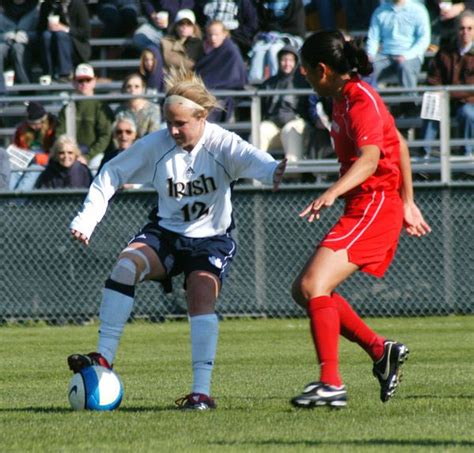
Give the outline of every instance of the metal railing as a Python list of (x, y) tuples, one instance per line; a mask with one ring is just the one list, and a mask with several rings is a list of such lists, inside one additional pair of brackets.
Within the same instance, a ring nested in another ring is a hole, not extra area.
[[(440, 152), (439, 162), (422, 162), (418, 159), (413, 159), (413, 164), (425, 172), (440, 172), (440, 181), (444, 184), (450, 184), (452, 180), (452, 172), (465, 169), (470, 171), (474, 170), (474, 160), (457, 156), (452, 156), (451, 148), (455, 146), (461, 146), (474, 143), (474, 139), (467, 140), (451, 138), (450, 92), (459, 91), (460, 86), (419, 86), (415, 88), (386, 88), (378, 90), (388, 106), (406, 103), (413, 103), (421, 106), (423, 92), (441, 92), (441, 115), (439, 140), (420, 140), (408, 139), (408, 146), (415, 148), (430, 146), (439, 146)], [(217, 90), (213, 92), (219, 99), (231, 96), (236, 99), (249, 99), (250, 121), (239, 121), (222, 125), (239, 133), (248, 132), (250, 141), (257, 146), (260, 144), (259, 127), (262, 120), (261, 97), (282, 94), (291, 94), (301, 96), (306, 96), (313, 93), (311, 89), (277, 90), (262, 90), (250, 86), (245, 91)], [(55, 104), (57, 110), (66, 105), (66, 124), (73, 125), (75, 121), (72, 101), (84, 100), (84, 96), (62, 90), (59, 94), (47, 94), (34, 96), (35, 101)], [(334, 172), (337, 164), (335, 159), (330, 160), (328, 164), (318, 159), (302, 161), (289, 165), (288, 172)], [(93, 95), (88, 99), (97, 99), (114, 104), (133, 98), (130, 94), (109, 93)], [(32, 96), (13, 96), (9, 97), (0, 97), (0, 105), (4, 105), (2, 115), (8, 115), (8, 106), (19, 104), (32, 100)], [(165, 96), (162, 92), (143, 96), (157, 103)], [(474, 86), (463, 86), (462, 91), (474, 91)], [(416, 116), (408, 120), (408, 124), (415, 123)]]

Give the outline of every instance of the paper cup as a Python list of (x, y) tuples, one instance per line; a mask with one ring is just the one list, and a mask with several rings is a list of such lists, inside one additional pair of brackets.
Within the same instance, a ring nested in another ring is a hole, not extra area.
[(46, 86), (44, 85), (50, 85), (52, 81), (52, 79), (50, 75), (44, 75), (40, 77), (39, 80), (40, 85)]
[(59, 24), (60, 18), (60, 16), (58, 15), (50, 15), (49, 17), (48, 15), (48, 20), (49, 24), (54, 25)]
[(167, 28), (169, 23), (169, 13), (166, 11), (160, 11), (159, 13), (158, 11), (156, 18), (157, 16), (158, 21), (160, 21), (163, 27), (163, 28)]
[(8, 87), (10, 87), (14, 85), (15, 76), (15, 72), (12, 70), (8, 70), (3, 73), (4, 77), (5, 85)]

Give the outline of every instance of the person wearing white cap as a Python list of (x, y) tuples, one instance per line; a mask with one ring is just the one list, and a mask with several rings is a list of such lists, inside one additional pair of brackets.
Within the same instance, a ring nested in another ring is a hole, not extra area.
[[(111, 127), (114, 116), (112, 111), (106, 102), (94, 99), (75, 100), (75, 116), (76, 120), (75, 125), (76, 133), (75, 137), (83, 154), (80, 159), (84, 163), (88, 163), (91, 168), (97, 167), (99, 165), (104, 153), (110, 142), (111, 138)], [(94, 95), (96, 83), (96, 79), (93, 67), (88, 64), (82, 63), (76, 67), (73, 83), (75, 88), (75, 92), (85, 97)], [(61, 109), (58, 118), (57, 135), (66, 134), (66, 106)]]
[(233, 227), (231, 189), (238, 178), (255, 178), (278, 189), (287, 161), (277, 162), (269, 155), (243, 140), (235, 134), (207, 121), (208, 113), (217, 106), (217, 100), (206, 88), (202, 80), (191, 71), (172, 69), (166, 81), (166, 95), (163, 108), (167, 127), (142, 138), (107, 163), (93, 181), (83, 207), (69, 226), (73, 239), (87, 245), (95, 228), (105, 215), (108, 203), (120, 186), (128, 183), (152, 185), (158, 193), (157, 207), (148, 224), (132, 238), (120, 255), (105, 285), (100, 311), (100, 325), (97, 352), (86, 354), (73, 354), (68, 357), (68, 366), (75, 373), (87, 366), (98, 364), (110, 368), (114, 362), (120, 339), (133, 308), (137, 284), (145, 280), (160, 281), (166, 290), (171, 291), (171, 278), (184, 273), (191, 335), (191, 353), (193, 377), (191, 392), (175, 402), (180, 409), (199, 410), (215, 409), (216, 405), (211, 395), (210, 390), (218, 337), (218, 318), (215, 312), (215, 304), (236, 252), (236, 244), (232, 236)]
[(178, 11), (175, 21), (169, 34), (162, 38), (161, 43), (161, 53), (163, 60), (163, 65), (165, 70), (169, 70), (170, 67), (178, 67), (182, 65), (188, 69), (193, 69), (197, 60), (202, 56), (204, 52), (201, 28), (196, 23), (196, 19), (193, 11), (188, 9), (183, 9)]

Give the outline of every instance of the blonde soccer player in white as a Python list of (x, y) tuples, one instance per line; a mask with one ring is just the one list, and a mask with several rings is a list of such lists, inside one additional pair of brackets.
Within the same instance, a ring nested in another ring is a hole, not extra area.
[(139, 231), (120, 254), (105, 285), (100, 311), (100, 325), (97, 352), (86, 354), (73, 354), (68, 357), (69, 368), (74, 372), (94, 363), (111, 368), (125, 324), (133, 308), (135, 286), (146, 279), (168, 282), (171, 277), (181, 273), (185, 275), (187, 307), (190, 321), (193, 379), (191, 393), (176, 401), (179, 407), (187, 409), (213, 409), (216, 405), (210, 394), (211, 378), (217, 346), (218, 320), (215, 310), (215, 303), (236, 251), (236, 246), (231, 234), (232, 226), (231, 186), (238, 178), (254, 178), (278, 188), (286, 167), (286, 160), (277, 162), (267, 153), (261, 151), (231, 132), (206, 121), (209, 112), (217, 106), (217, 100), (205, 87), (201, 79), (189, 72), (176, 69), (167, 78), (164, 111), (167, 128), (147, 135), (106, 164), (94, 180), (81, 210), (71, 223), (70, 230), (73, 238), (87, 245), (96, 226), (105, 214), (109, 200), (120, 187), (127, 183), (152, 185), (158, 191), (158, 209), (156, 218)]

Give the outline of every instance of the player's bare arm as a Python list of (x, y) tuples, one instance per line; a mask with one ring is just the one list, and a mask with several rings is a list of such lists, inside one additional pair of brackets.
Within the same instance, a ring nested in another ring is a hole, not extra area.
[(400, 142), (400, 168), (402, 180), (401, 197), (403, 202), (404, 218), (404, 226), (406, 231), (409, 235), (419, 237), (425, 235), (431, 231), (429, 224), (425, 221), (421, 212), (414, 201), (414, 196), (412, 178), (412, 174), (409, 149), (405, 139), (399, 131), (397, 131)]
[(374, 145), (367, 145), (360, 148), (361, 154), (357, 160), (345, 174), (334, 184), (305, 208), (300, 214), (300, 218), (308, 216), (308, 221), (312, 222), (319, 219), (321, 209), (329, 207), (333, 205), (336, 199), (362, 183), (376, 171), (380, 156), (380, 151), (378, 147)]

